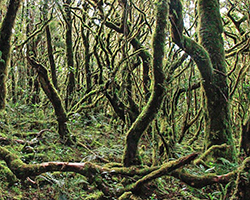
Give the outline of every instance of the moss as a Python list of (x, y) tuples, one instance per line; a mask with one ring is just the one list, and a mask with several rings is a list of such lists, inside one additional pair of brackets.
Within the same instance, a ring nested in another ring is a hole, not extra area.
[(126, 192), (122, 194), (118, 199), (119, 200), (141, 200), (141, 198), (136, 196), (131, 192)]
[(85, 199), (88, 200), (95, 200), (102, 199), (104, 195), (103, 194), (103, 193), (99, 191), (100, 192), (96, 192), (87, 196)]
[(13, 184), (17, 181), (17, 178), (16, 177), (11, 171), (8, 167), (1, 165), (0, 166), (0, 180), (2, 181), (6, 181), (10, 184), (12, 185)]
[(45, 153), (29, 153), (27, 154), (23, 156), (22, 156), (21, 160), (26, 163), (28, 163), (32, 160), (34, 160), (34, 159), (38, 161), (42, 161), (45, 160), (46, 156), (46, 155), (43, 154)]
[(206, 111), (205, 120), (205, 131), (206, 135), (205, 146), (206, 150), (211, 146), (225, 143), (232, 147), (225, 151), (217, 150), (212, 153), (215, 158), (224, 157), (232, 161), (236, 161), (236, 151), (232, 136), (232, 130), (230, 122), (229, 100), (227, 77), (224, 75), (226, 71), (225, 55), (224, 50), (223, 39), (221, 35), (223, 31), (220, 13), (219, 0), (198, 0), (199, 32), (199, 44), (188, 37), (183, 36), (182, 32), (183, 26), (182, 14), (181, 10), (180, 1), (176, 1), (172, 0), (170, 5), (173, 10), (171, 15), (172, 31), (172, 37), (176, 43), (194, 59), (197, 65), (203, 79), (202, 85), (205, 91)]
[(67, 126), (68, 117), (65, 110), (64, 106), (63, 106), (61, 98), (58, 93), (50, 79), (48, 75), (48, 71), (47, 70), (44, 66), (37, 62), (32, 58), (28, 58), (28, 62), (32, 65), (31, 66), (35, 68), (37, 72), (39, 77), (39, 81), (43, 90), (49, 99), (53, 106), (57, 117), (58, 125), (58, 131), (62, 143), (70, 145), (74, 143), (73, 138), (72, 140), (70, 131)]
[(221, 74), (226, 72), (226, 65), (225, 60), (223, 39), (221, 35), (223, 31), (222, 23), (220, 13), (220, 8), (218, 0), (205, 1), (205, 0), (198, 1), (199, 19), (199, 38), (200, 42), (209, 54), (214, 69), (215, 69), (221, 72), (221, 73), (213, 73), (213, 80), (210, 91), (211, 94), (207, 94), (207, 110), (208, 112), (206, 124), (206, 138), (207, 142), (206, 145), (206, 149), (213, 145), (219, 145), (225, 143), (233, 147), (231, 149), (224, 151), (215, 151), (214, 154), (215, 157), (225, 157), (230, 160), (236, 160), (235, 155), (236, 155), (232, 137), (232, 131), (230, 121), (230, 112), (228, 106), (228, 87), (226, 77)]
[(12, 28), (13, 28), (16, 16), (21, 0), (11, 0), (8, 7), (7, 13), (3, 21), (0, 31), (0, 50), (1, 54), (0, 59), (0, 92), (0, 110), (4, 108), (5, 107), (6, 89), (7, 68), (9, 62), (10, 52), (11, 45), (10, 44), (12, 33)]
[(141, 164), (141, 162), (138, 151), (138, 143), (142, 135), (154, 118), (158, 111), (161, 105), (163, 99), (164, 91), (163, 87), (165, 76), (162, 70), (164, 53), (164, 49), (166, 36), (166, 25), (167, 21), (166, 21), (168, 10), (168, 5), (167, 1), (159, 1), (157, 8), (157, 18), (156, 27), (153, 39), (153, 48), (154, 52), (153, 61), (153, 70), (152, 68), (153, 75), (153, 79), (151, 85), (151, 87), (153, 90), (147, 104), (143, 110), (132, 125), (127, 133), (126, 138), (126, 145), (124, 153), (123, 160), (124, 166), (128, 167), (128, 166)]

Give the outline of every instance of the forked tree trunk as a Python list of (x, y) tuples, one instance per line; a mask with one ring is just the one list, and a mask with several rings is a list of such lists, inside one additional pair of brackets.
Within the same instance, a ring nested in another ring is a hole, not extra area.
[(231, 147), (225, 151), (219, 150), (215, 151), (213, 155), (215, 158), (222, 157), (226, 158), (230, 160), (235, 160), (235, 148), (232, 137), (232, 131), (230, 121), (230, 117), (228, 93), (228, 87), (225, 74), (226, 74), (225, 60), (223, 39), (221, 35), (223, 30), (220, 13), (219, 0), (198, 0), (199, 32), (199, 43), (198, 43), (183, 35), (183, 29), (182, 6), (180, 0), (171, 0), (170, 18), (172, 23), (171, 34), (174, 42), (191, 56), (195, 61), (203, 79), (202, 85), (205, 91), (206, 109), (206, 118), (205, 131), (206, 135), (205, 146), (206, 149), (213, 145), (218, 145), (226, 143)]

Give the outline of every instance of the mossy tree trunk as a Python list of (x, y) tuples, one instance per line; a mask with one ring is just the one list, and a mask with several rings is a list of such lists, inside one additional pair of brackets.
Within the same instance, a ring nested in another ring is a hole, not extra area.
[(21, 0), (10, 0), (7, 12), (2, 24), (0, 31), (0, 50), (1, 54), (0, 59), (0, 109), (2, 109), (5, 107), (6, 91), (6, 87), (7, 69), (9, 62), (11, 45), (10, 44), (12, 32), (12, 28), (13, 28), (16, 17), (17, 12), (20, 5)]
[(226, 67), (224, 47), (224, 42), (222, 36), (223, 29), (222, 22), (220, 14), (220, 6), (218, 0), (198, 0), (199, 28), (199, 37), (201, 45), (206, 49), (209, 54), (210, 59), (214, 69), (213, 77), (213, 81), (211, 87), (211, 93), (206, 93), (207, 99), (207, 106), (208, 114), (206, 122), (206, 142), (205, 146), (208, 148), (213, 145), (225, 143), (229, 144), (233, 148), (228, 151), (221, 151), (215, 152), (215, 156), (218, 157), (222, 156), (231, 159), (229, 160), (234, 160), (235, 155), (235, 151), (232, 136), (232, 131), (230, 119), (229, 101), (227, 78), (225, 75), (226, 73)]
[(243, 125), (242, 128), (241, 142), (240, 146), (241, 144), (241, 149), (243, 149), (247, 157), (248, 156), (249, 158), (250, 154), (250, 116)]
[(66, 31), (66, 53), (68, 70), (67, 85), (67, 90), (65, 102), (65, 106), (66, 110), (69, 109), (73, 99), (73, 94), (75, 90), (75, 83), (74, 64), (73, 54), (72, 27), (72, 21), (71, 12), (70, 8), (71, 0), (66, 0), (65, 2), (66, 4), (65, 9), (65, 13)]
[(153, 75), (153, 79), (151, 84), (152, 92), (148, 102), (146, 106), (143, 110), (139, 115), (128, 131), (126, 137), (126, 143), (123, 161), (124, 166), (136, 165), (141, 163), (138, 153), (138, 144), (140, 139), (142, 135), (154, 118), (158, 111), (161, 105), (164, 94), (164, 90), (163, 85), (165, 79), (164, 74), (162, 70), (164, 53), (164, 48), (166, 36), (166, 21), (168, 9), (168, 2), (165, 0), (160, 0), (157, 4), (157, 16), (156, 27), (153, 39), (153, 67), (152, 71)]
[(219, 150), (214, 152), (214, 157), (224, 157), (230, 160), (235, 160), (235, 150), (232, 135), (232, 131), (230, 121), (230, 117), (228, 93), (228, 87), (226, 78), (226, 67), (224, 49), (223, 39), (221, 35), (223, 30), (220, 13), (219, 0), (198, 0), (199, 32), (199, 43), (196, 42), (187, 37), (182, 34), (183, 30), (182, 5), (179, 1), (171, 0), (170, 18), (172, 23), (171, 34), (174, 42), (191, 56), (195, 61), (203, 79), (202, 84), (205, 92), (206, 100), (206, 122), (205, 131), (206, 135), (205, 146), (206, 149), (213, 145), (218, 145), (226, 143), (232, 147), (226, 151)]
[(60, 136), (61, 142), (69, 145), (73, 143), (71, 139), (70, 131), (69, 130), (67, 126), (68, 117), (62, 103), (62, 101), (54, 86), (51, 82), (49, 78), (47, 69), (45, 67), (38, 63), (33, 59), (28, 57), (28, 61), (31, 66), (37, 71), (39, 79), (39, 81), (43, 90), (49, 99), (53, 106), (57, 117), (58, 125), (58, 132)]
[[(28, 93), (30, 94), (30, 98), (27, 99), (27, 104), (31, 103), (35, 105), (35, 104), (39, 103), (40, 100), (39, 95), (40, 91), (40, 87), (36, 76), (34, 75), (35, 73), (33, 68), (27, 63), (26, 69), (27, 71), (27, 79)], [(27, 6), (26, 9), (26, 38), (28, 38), (32, 33), (32, 31), (31, 31), (34, 27), (34, 11), (29, 8), (35, 5), (35, 2), (34, 2), (27, 0), (26, 1)], [(26, 57), (32, 55), (34, 56), (38, 54), (38, 46), (39, 37), (33, 37), (26, 45), (27, 50), (26, 53)]]
[[(51, 34), (50, 27), (48, 24), (45, 29), (46, 33), (46, 35), (47, 41), (46, 39), (47, 45), (47, 49), (49, 60), (51, 72), (52, 81), (56, 89), (58, 89), (57, 78), (56, 67), (54, 58), (53, 53), (52, 38)], [(48, 5), (49, 1), (47, 0), (45, 0), (44, 3), (44, 20), (47, 21), (48, 19)]]
[[(91, 77), (91, 68), (90, 61), (91, 57), (90, 50), (90, 42), (89, 44), (90, 36), (90, 30), (86, 29), (85, 28), (82, 24), (81, 27), (81, 34), (83, 42), (84, 48), (84, 59), (85, 61), (84, 72), (86, 88), (86, 93), (90, 92), (92, 86)], [(84, 23), (87, 23), (87, 18), (86, 14), (88, 11), (87, 3), (84, 7), (84, 11), (86, 11), (82, 14), (82, 18)], [(89, 97), (88, 102), (91, 103), (91, 98), (90, 99)], [(78, 84), (80, 84), (80, 81), (78, 81)], [(80, 74), (77, 76), (80, 77)]]

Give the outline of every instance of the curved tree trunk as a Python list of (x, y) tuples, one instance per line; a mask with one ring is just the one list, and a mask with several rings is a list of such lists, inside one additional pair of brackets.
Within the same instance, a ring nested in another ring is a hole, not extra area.
[(220, 13), (219, 0), (199, 0), (198, 3), (199, 25), (199, 38), (200, 42), (198, 43), (187, 37), (182, 34), (183, 29), (182, 6), (180, 0), (171, 0), (170, 18), (172, 23), (171, 34), (174, 42), (191, 56), (195, 61), (203, 79), (202, 84), (205, 92), (206, 102), (206, 124), (205, 128), (206, 136), (205, 147), (206, 149), (213, 145), (218, 145), (226, 143), (232, 147), (225, 151), (218, 150), (214, 152), (214, 157), (224, 157), (230, 160), (235, 160), (235, 149), (232, 137), (232, 133), (230, 121), (230, 114), (228, 100), (228, 87), (225, 74), (226, 74), (224, 49), (223, 40), (221, 35), (223, 30)]
[(7, 70), (8, 62), (9, 64), (10, 50), (11, 46), (10, 43), (12, 32), (12, 28), (13, 28), (17, 12), (20, 5), (21, 0), (10, 0), (7, 12), (2, 24), (0, 31), (0, 109), (2, 109), (5, 107), (6, 91), (6, 86)]
[(153, 59), (153, 70), (152, 68), (153, 78), (151, 87), (153, 90), (146, 106), (137, 118), (128, 131), (126, 137), (126, 144), (123, 161), (124, 166), (129, 166), (133, 165), (140, 164), (140, 161), (138, 153), (138, 144), (140, 139), (142, 135), (154, 118), (158, 111), (161, 105), (164, 94), (164, 90), (163, 86), (164, 80), (164, 74), (162, 70), (166, 33), (166, 21), (168, 9), (167, 2), (166, 0), (159, 0), (157, 8), (157, 16), (156, 29), (154, 34), (153, 43), (153, 48), (154, 52)]
[(74, 143), (72, 142), (70, 132), (67, 126), (68, 117), (62, 103), (62, 101), (54, 86), (51, 82), (49, 78), (47, 69), (43, 66), (35, 61), (35, 60), (28, 57), (28, 61), (31, 66), (37, 71), (39, 79), (39, 81), (43, 90), (49, 99), (53, 106), (57, 117), (58, 125), (58, 132), (60, 136), (61, 142), (69, 145)]

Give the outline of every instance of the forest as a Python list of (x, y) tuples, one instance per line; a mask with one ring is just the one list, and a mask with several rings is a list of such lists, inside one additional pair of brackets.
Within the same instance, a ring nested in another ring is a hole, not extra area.
[(27, 200), (74, 200), (167, 200), (171, 199), (194, 200), (248, 200), (250, 195), (250, 6), (249, 0), (69, 0), (0, 0), (0, 199)]

